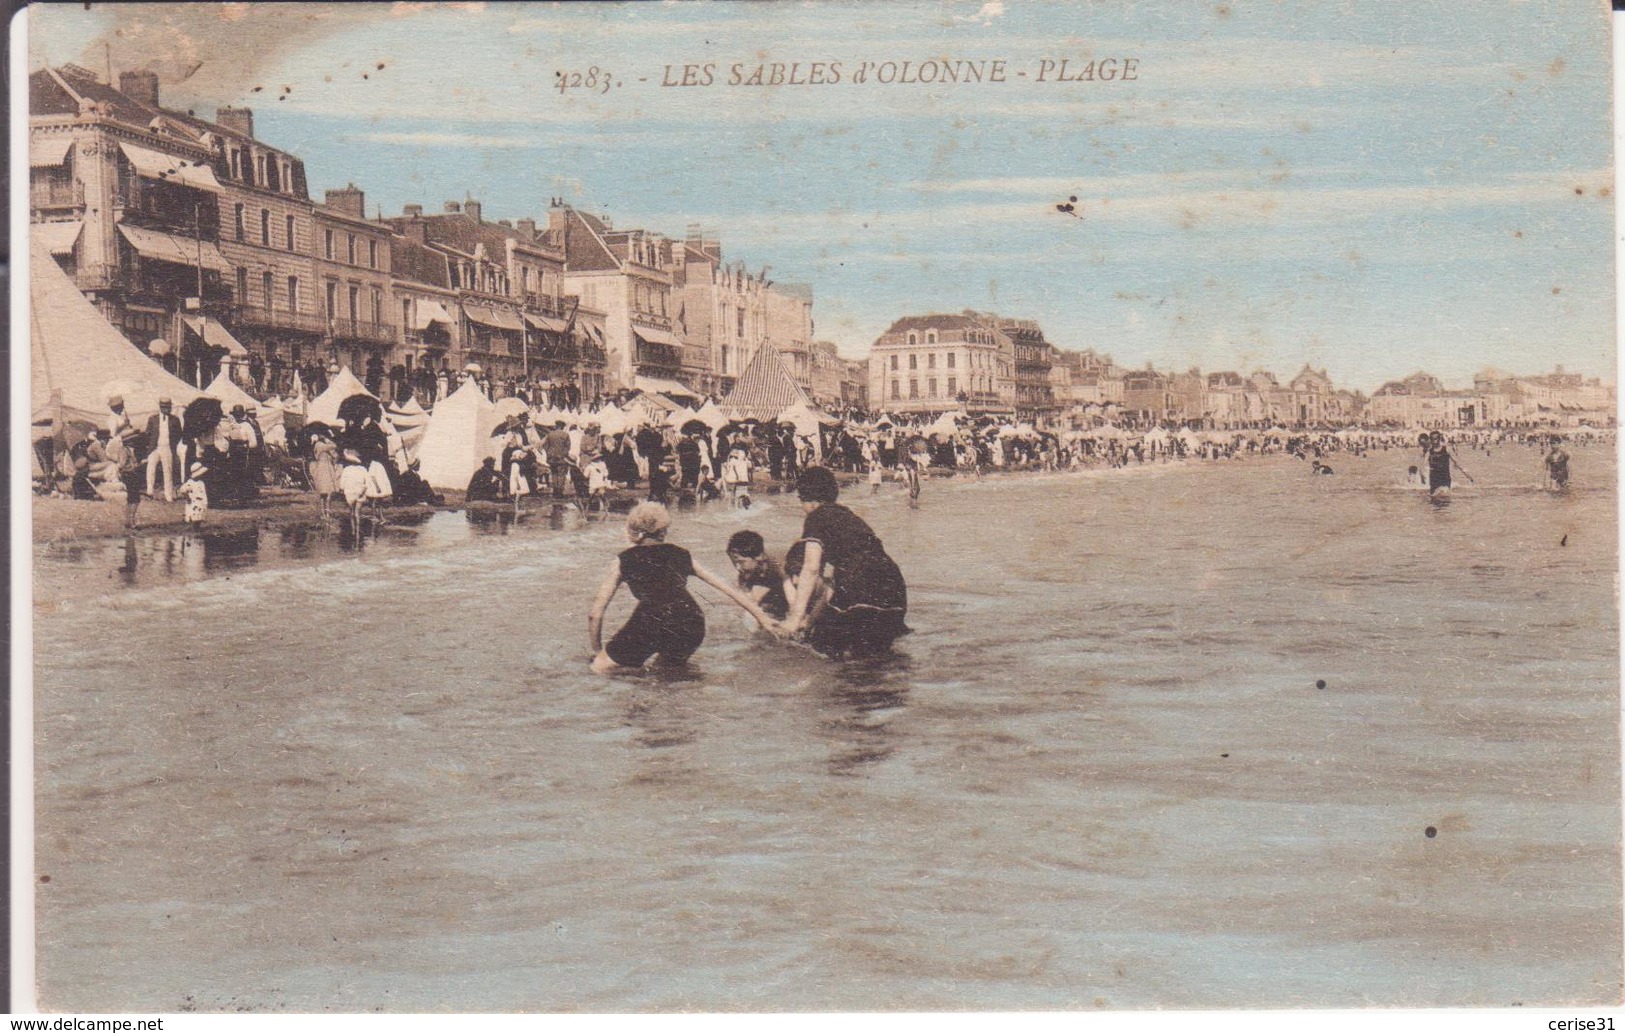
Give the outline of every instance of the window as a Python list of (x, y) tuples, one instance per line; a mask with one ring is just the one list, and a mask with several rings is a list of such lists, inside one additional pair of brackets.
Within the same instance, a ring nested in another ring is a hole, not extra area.
[(932, 377), (927, 380), (927, 392), (929, 398), (937, 398), (937, 378)]
[(296, 238), (295, 229), (296, 224), (294, 215), (288, 214), (285, 219), (286, 239), (286, 249), (289, 251), (294, 251)]
[(893, 354), (890, 358), (890, 366), (891, 370), (896, 371), (899, 369), (899, 357), (897, 354)]
[(918, 354), (909, 354), (909, 369), (912, 371), (918, 369)]
[(909, 399), (916, 399), (919, 397), (918, 386), (918, 379), (909, 379)]
[(229, 159), (230, 175), (232, 179), (239, 180), (243, 179), (242, 151), (236, 149), (230, 149), (228, 153)]
[(412, 318), (412, 310), (413, 300), (409, 298), (402, 298), (401, 318), (403, 330), (411, 328), (414, 322)]
[(374, 269), (378, 268), (378, 244), (377, 240), (373, 239), (368, 241), (368, 249), (369, 267)]
[(353, 285), (349, 287), (348, 296), (348, 306), (349, 318), (352, 323), (359, 321), (360, 307), (360, 288)]
[(729, 347), (723, 344), (720, 348), (720, 357), (721, 363), (720, 368), (720, 372), (725, 375), (729, 373)]
[(376, 324), (383, 324), (382, 299), (382, 295), (379, 288), (375, 287), (371, 289), (371, 321)]
[(264, 186), (267, 180), (266, 159), (264, 155), (256, 155), (254, 161), (255, 177), (254, 184)]
[(530, 293), (530, 267), (526, 266), (521, 266), (521, 291), (526, 294)]
[(946, 356), (946, 367), (949, 369), (955, 369), (955, 353), (949, 352)]
[(246, 304), (248, 300), (247, 297), (247, 268), (236, 268), (236, 294), (235, 299), (238, 304)]
[(336, 282), (332, 281), (328, 281), (326, 285), (326, 317), (331, 320), (337, 317), (337, 292), (338, 286)]
[(737, 337), (743, 338), (746, 332), (745, 327), (746, 314), (744, 307), (737, 308)]
[(272, 272), (265, 270), (262, 274), (262, 287), (264, 299), (264, 307), (268, 310), (272, 309), (274, 300), (273, 295), (273, 284), (274, 278)]
[(936, 369), (936, 353), (932, 352), (927, 355), (928, 362), (927, 364), (929, 369)]
[(958, 394), (956, 378), (951, 376), (947, 378), (947, 392), (949, 396), (955, 396)]
[(299, 299), (298, 295), (299, 283), (297, 276), (289, 276), (287, 281), (288, 293), (288, 307), (290, 312), (295, 312), (299, 311)]
[(934, 344), (938, 342), (937, 331), (933, 329), (934, 330), (928, 330), (926, 334), (926, 344)]
[(270, 213), (268, 209), (262, 209), (261, 216), (261, 239), (262, 245), (270, 246)]
[(918, 335), (913, 331), (909, 331), (907, 335), (907, 342), (909, 346), (915, 346), (918, 342)]
[(891, 383), (890, 399), (894, 400), (900, 400), (900, 382), (894, 379)]
[(234, 206), (235, 226), (235, 239), (238, 241), (244, 241), (246, 232), (245, 225), (245, 206), (239, 203)]
[(330, 229), (324, 229), (324, 254), (326, 258), (330, 260), (334, 258), (334, 232)]
[(355, 234), (351, 233), (347, 235), (347, 259), (349, 264), (354, 265), (357, 261), (356, 257), (357, 253), (356, 248), (356, 239)]

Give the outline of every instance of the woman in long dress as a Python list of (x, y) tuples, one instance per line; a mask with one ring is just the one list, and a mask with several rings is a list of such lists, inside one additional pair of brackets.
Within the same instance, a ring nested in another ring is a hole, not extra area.
[(312, 458), (310, 464), (310, 477), (313, 488), (320, 501), (321, 515), (324, 520), (330, 516), (330, 498), (340, 491), (339, 480), (338, 448), (330, 435), (320, 434), (315, 437), (312, 446)]
[[(801, 471), (797, 489), (806, 516), (801, 538), (805, 545), (804, 570), (812, 575), (800, 577), (785, 626), (793, 634), (801, 632), (816, 650), (832, 656), (871, 656), (888, 652), (896, 638), (910, 632), (906, 625), (907, 587), (901, 572), (867, 522), (837, 502), (839, 491), (835, 476), (827, 467), (815, 466)], [(815, 621), (810, 615), (813, 597), (826, 569), (830, 570), (828, 604)]]

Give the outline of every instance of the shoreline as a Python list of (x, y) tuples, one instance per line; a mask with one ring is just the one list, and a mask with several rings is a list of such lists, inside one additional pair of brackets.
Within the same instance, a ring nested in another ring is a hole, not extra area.
[[(134, 530), (123, 527), (125, 507), (118, 494), (98, 503), (59, 497), (35, 496), (30, 500), (31, 542), (35, 547), (102, 542), (189, 531), (224, 533), (320, 524), (320, 502), (311, 491), (265, 487), (256, 506), (239, 509), (210, 509), (203, 525), (188, 525), (182, 519), (184, 503), (143, 498), (137, 515), (138, 523)], [(1092, 475), (1120, 475), (1162, 469), (1195, 469), (1206, 463), (1217, 465), (1224, 461), (1183, 459), (1118, 467), (1097, 466), (1049, 471), (1040, 469), (994, 470), (977, 476), (960, 471), (929, 470), (926, 482), (946, 481), (967, 484), (1022, 475), (1048, 478)], [(391, 513), (463, 512), (470, 508), (461, 491), (444, 491), (444, 503), (382, 507), (380, 512), (387, 526)], [(646, 497), (646, 488), (613, 490), (608, 494), (610, 514), (621, 514)], [(844, 492), (867, 487), (867, 474), (838, 471), (836, 477)], [(753, 486), (753, 494), (764, 498), (793, 493), (793, 489), (770, 482)], [(551, 496), (528, 495), (525, 510), (532, 513), (556, 502)], [(512, 502), (472, 504), (493, 512), (512, 511)], [(899, 488), (902, 483), (889, 475), (884, 484)], [(342, 512), (342, 501), (334, 504)]]

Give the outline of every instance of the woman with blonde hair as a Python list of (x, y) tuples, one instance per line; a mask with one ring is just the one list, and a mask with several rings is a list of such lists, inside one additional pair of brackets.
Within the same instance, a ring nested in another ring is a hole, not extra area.
[[(682, 664), (697, 650), (705, 637), (705, 617), (686, 587), (687, 578), (696, 576), (752, 615), (763, 628), (778, 635), (780, 626), (743, 592), (693, 561), (689, 551), (664, 541), (671, 522), (666, 506), (645, 501), (628, 514), (626, 535), (632, 546), (616, 556), (593, 603), (588, 618), (590, 643), (595, 654), (591, 669), (600, 673), (640, 668), (653, 656), (663, 663)], [(605, 647), (602, 638), (603, 620), (607, 607), (624, 581), (638, 602), (629, 620)]]

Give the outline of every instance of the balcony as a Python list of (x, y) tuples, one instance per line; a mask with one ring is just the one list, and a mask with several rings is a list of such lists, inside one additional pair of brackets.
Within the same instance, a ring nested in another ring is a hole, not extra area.
[(672, 329), (672, 322), (669, 317), (656, 315), (644, 312), (634, 312), (631, 317), (634, 333), (638, 324), (653, 328), (668, 331)]
[(279, 310), (244, 304), (237, 304), (232, 307), (227, 320), (236, 326), (297, 331), (324, 335), (328, 330), (326, 320), (317, 315), (283, 310)]
[(601, 347), (589, 344), (582, 344), (580, 348), (580, 358), (583, 363), (601, 367), (606, 365), (608, 360), (607, 351)]
[(337, 340), (348, 340), (373, 345), (391, 345), (397, 341), (396, 329), (393, 324), (370, 322), (345, 318), (335, 318), (329, 321), (331, 336)]
[(574, 305), (577, 299), (573, 296), (567, 296), (556, 298), (552, 295), (531, 292), (523, 295), (524, 307), (533, 312), (558, 318), (564, 318)]
[(32, 209), (61, 208), (78, 208), (84, 206), (84, 195), (82, 183), (74, 182), (46, 181), (35, 181), (30, 183), (30, 205)]
[(634, 363), (640, 366), (658, 367), (675, 371), (682, 367), (682, 357), (679, 349), (670, 346), (646, 342), (639, 340), (634, 350)]

